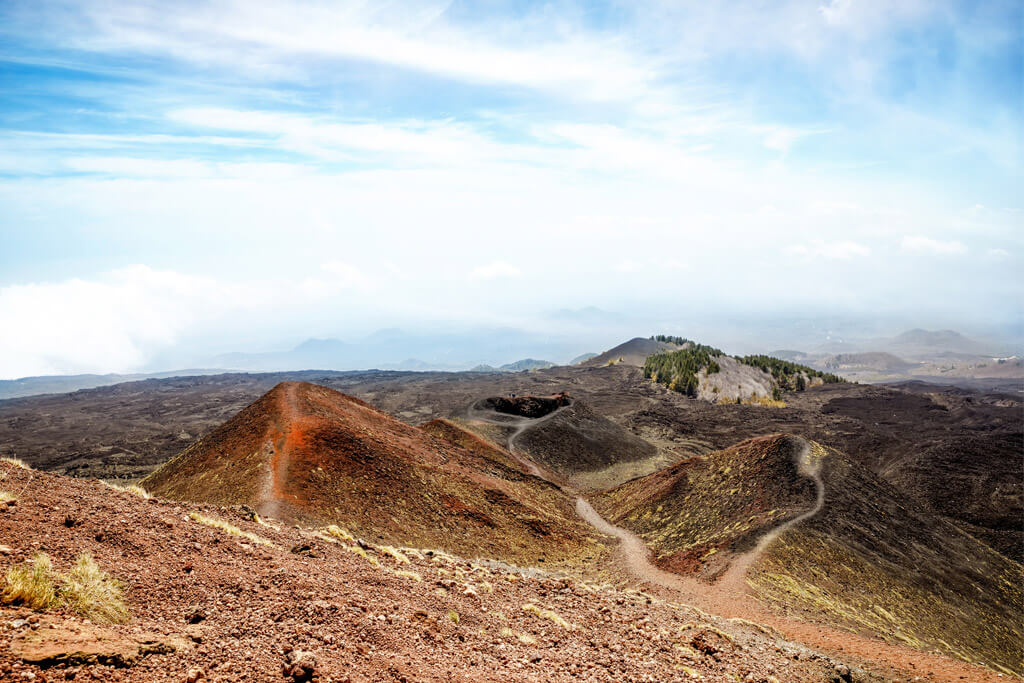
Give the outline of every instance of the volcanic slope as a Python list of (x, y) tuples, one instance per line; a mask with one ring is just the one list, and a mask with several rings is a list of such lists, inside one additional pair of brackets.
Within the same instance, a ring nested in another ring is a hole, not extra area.
[[(543, 572), (484, 566), (451, 554), (406, 548), (397, 551), (326, 533), (323, 529), (261, 523), (238, 510), (152, 498), (148, 500), (89, 481), (24, 469), (0, 461), (0, 488), (18, 497), (0, 505), (0, 681), (100, 680), (105, 681), (350, 681), (354, 683), (413, 681), (661, 681), (678, 680), (825, 681), (857, 661), (838, 662), (803, 647), (774, 639), (748, 624), (710, 616), (634, 591), (617, 590)], [(21, 567), (44, 549), (57, 572), (65, 572), (83, 552), (120, 583), (127, 609), (127, 623), (105, 626), (82, 619), (63, 603), (38, 614), (5, 595), (7, 568)], [(872, 683), (880, 679), (853, 669), (857, 683)]]
[(517, 468), (515, 460), (497, 448), (472, 442), (477, 438), (449, 422), (435, 422), (425, 430), (402, 423), (357, 399), (311, 383), (282, 383), (142, 481), (143, 487), (161, 497), (223, 505), (246, 505), (271, 518), (320, 524), (337, 523), (364, 537), (421, 547), (438, 547), (465, 555), (499, 559), (530, 565), (543, 560), (549, 566), (576, 568), (582, 559), (600, 557), (606, 550), (592, 530), (576, 517), (570, 500), (552, 485)]
[(468, 411), (469, 426), (479, 428), (481, 422), (491, 426), (486, 432), (493, 432), (495, 426), (510, 432), (504, 435), (512, 448), (527, 454), (532, 461), (546, 469), (557, 480), (563, 480), (575, 486), (587, 488), (607, 488), (631, 478), (650, 473), (676, 460), (674, 454), (661, 454), (656, 447), (591, 409), (586, 403), (563, 393), (547, 397), (523, 396), (512, 398), (493, 397), (479, 401)]
[(660, 352), (677, 350), (682, 347), (675, 344), (641, 337), (636, 337), (595, 356), (581, 363), (585, 367), (594, 367), (621, 364), (633, 366), (643, 366), (647, 357)]
[[(922, 507), (838, 451), (793, 436), (777, 435), (747, 440), (728, 449), (689, 459), (665, 470), (622, 485), (593, 500), (595, 507), (610, 521), (634, 531), (654, 549), (656, 564), (673, 572), (697, 576), (722, 588), (752, 589), (754, 599), (781, 612), (924, 649), (937, 651), (1018, 675), (1022, 674), (1022, 628), (1024, 568), (934, 513)], [(781, 532), (766, 545), (758, 542), (774, 530)], [(782, 526), (797, 517), (796, 525)]]

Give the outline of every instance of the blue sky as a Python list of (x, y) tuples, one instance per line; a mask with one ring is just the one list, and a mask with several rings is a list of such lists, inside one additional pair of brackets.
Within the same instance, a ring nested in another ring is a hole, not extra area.
[(715, 317), (836, 315), (989, 331), (1020, 326), (1022, 226), (1020, 146), (1023, 54), (1021, 3), (863, 2), (852, 0), (762, 3), (392, 2), (1, 2), (0, 7), (0, 320), (18, 334), (0, 334), (0, 376), (148, 368), (157, 356), (187, 363), (224, 350), (278, 348), (311, 336), (349, 338), (383, 327), (507, 326), (542, 331), (554, 310), (593, 306), (627, 315), (643, 332), (685, 330)]

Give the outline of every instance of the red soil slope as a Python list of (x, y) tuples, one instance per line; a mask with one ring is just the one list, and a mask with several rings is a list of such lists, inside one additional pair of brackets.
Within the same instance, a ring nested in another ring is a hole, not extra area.
[(440, 547), (464, 554), (535, 563), (539, 560), (573, 567), (575, 559), (598, 556), (606, 550), (588, 526), (576, 517), (569, 500), (546, 482), (524, 474), (510, 457), (497, 449), (465, 448), (472, 435), (454, 435), (460, 428), (448, 422), (440, 437), (401, 422), (359, 400), (311, 383), (282, 383), (148, 477), (142, 484), (158, 496), (226, 505), (248, 505), (267, 517), (318, 523), (338, 523), (362, 535), (411, 545)]
[[(58, 570), (66, 570), (80, 552), (90, 552), (101, 567), (123, 582), (131, 620), (121, 626), (99, 627), (63, 611), (34, 613), (24, 607), (0, 605), (0, 680), (5, 681), (285, 681), (640, 681), (825, 681), (847, 670), (830, 659), (766, 635), (748, 625), (712, 617), (630, 591), (601, 588), (548, 575), (486, 568), (452, 556), (405, 551), (406, 563), (371, 547), (360, 557), (358, 546), (290, 526), (269, 528), (241, 516), (237, 510), (154, 499), (148, 501), (87, 481), (15, 468), (0, 462), (0, 487), (18, 496), (15, 505), (0, 504), (0, 575), (44, 549)], [(266, 545), (192, 521), (191, 512), (223, 520), (272, 545)], [(28, 662), (46, 655), (69, 658), (66, 663)], [(83, 663), (89, 651), (107, 663)], [(875, 681), (854, 671), (854, 681)]]

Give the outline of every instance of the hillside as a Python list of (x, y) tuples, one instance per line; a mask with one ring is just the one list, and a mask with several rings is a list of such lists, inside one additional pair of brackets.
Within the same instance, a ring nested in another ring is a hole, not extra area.
[(414, 548), (393, 549), (332, 534), (320, 527), (261, 524), (237, 509), (141, 498), (91, 482), (0, 464), (0, 486), (18, 493), (16, 505), (0, 505), (0, 567), (20, 567), (39, 550), (42, 537), (55, 571), (66, 571), (80, 553), (90, 552), (98, 566), (122, 584), (128, 617), (124, 624), (101, 625), (82, 619), (65, 606), (37, 612), (22, 605), (0, 605), (0, 679), (7, 681), (101, 680), (158, 681), (451, 681), (455, 680), (570, 681), (677, 680), (682, 675), (710, 680), (828, 680), (837, 671), (853, 670), (861, 682), (881, 680), (801, 646), (777, 640), (746, 624), (715, 617), (632, 590), (620, 590), (563, 577), (532, 567), (486, 566), (461, 556)]
[[(624, 484), (595, 500), (595, 505), (607, 518), (636, 532), (655, 550), (657, 564), (667, 569), (713, 582), (721, 577), (729, 585), (730, 567), (738, 567), (741, 587), (744, 569), (755, 599), (777, 611), (826, 623), (839, 624), (855, 632), (871, 632), (893, 642), (901, 642), (1021, 674), (1021, 615), (1023, 568), (913, 501), (838, 451), (821, 446), (789, 435), (753, 439)], [(814, 513), (761, 549), (757, 544), (770, 530), (806, 512)], [(820, 499), (814, 477), (821, 477)]]
[(636, 337), (582, 362), (581, 365), (585, 367), (598, 367), (610, 364), (621, 364), (641, 367), (650, 355), (679, 348), (678, 345), (646, 338)]
[(498, 430), (497, 438), (502, 438), (518, 452), (524, 453), (554, 479), (588, 488), (602, 488), (652, 471), (667, 464), (656, 447), (624, 429), (614, 422), (598, 414), (585, 403), (562, 393), (547, 397), (518, 396), (514, 399), (495, 397), (479, 400), (470, 411), (468, 426), (480, 429), (482, 423), (491, 431)]
[(643, 363), (644, 376), (677, 392), (709, 402), (727, 404), (749, 402), (760, 402), (764, 399), (781, 400), (785, 392), (802, 391), (809, 387), (825, 383), (839, 383), (844, 381), (837, 376), (786, 360), (764, 355), (733, 357), (716, 348), (682, 339), (679, 349), (652, 354)]
[(604, 550), (586, 525), (577, 519), (568, 500), (545, 482), (524, 474), (506, 454), (458, 445), (470, 437), (453, 435), (459, 428), (450, 423), (424, 430), (400, 422), (359, 400), (333, 390), (307, 383), (282, 383), (146, 478), (141, 484), (160, 497), (222, 505), (246, 505), (271, 518), (321, 524), (336, 523), (366, 537), (518, 561), (544, 559), (554, 565), (569, 565), (578, 557), (599, 555)]

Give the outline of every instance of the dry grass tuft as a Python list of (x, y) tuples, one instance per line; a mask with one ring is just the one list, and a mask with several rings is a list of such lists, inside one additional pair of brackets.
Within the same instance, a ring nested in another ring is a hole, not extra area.
[(393, 574), (397, 576), (411, 579), (418, 583), (423, 581), (422, 577), (419, 573), (411, 571), (405, 570), (389, 570)]
[(341, 540), (348, 541), (355, 541), (354, 536), (346, 530), (336, 525), (331, 525), (326, 527), (325, 531), (332, 536)]
[(538, 617), (546, 619), (567, 630), (575, 630), (574, 626), (552, 610), (548, 609), (544, 609), (532, 603), (529, 603), (522, 606), (523, 611), (533, 614)]
[(528, 633), (524, 633), (517, 634), (517, 638), (522, 644), (529, 645), (536, 645), (538, 640)]
[(7, 491), (0, 490), (0, 504), (5, 503), (11, 501), (17, 500), (17, 496)]
[(128, 618), (128, 608), (123, 599), (123, 587), (120, 581), (110, 577), (97, 565), (90, 554), (82, 553), (77, 559), (70, 572), (63, 578), (58, 593), (61, 603), (78, 614), (96, 623), (124, 623)]
[(785, 401), (774, 399), (768, 396), (753, 396), (749, 399), (744, 401), (745, 404), (750, 405), (758, 405), (763, 407), (776, 408), (785, 408), (787, 404)]
[(410, 561), (408, 557), (396, 548), (389, 546), (379, 546), (379, 550), (386, 555), (394, 559), (400, 564), (410, 564)]
[(258, 544), (274, 548), (278, 547), (271, 542), (257, 535), (240, 529), (222, 520), (205, 516), (197, 512), (190, 512), (189, 516), (192, 520), (204, 525), (221, 530), (230, 535), (237, 536)]
[(447, 614), (448, 619), (454, 623), (454, 624), (458, 624), (460, 620), (460, 614), (454, 610), (449, 610)]
[(35, 610), (44, 610), (55, 606), (57, 602), (54, 575), (50, 558), (44, 553), (38, 553), (33, 556), (31, 564), (10, 566), (6, 574), (6, 581), (0, 594), (0, 602), (7, 604), (20, 604)]
[(370, 554), (360, 546), (356, 545), (342, 545), (342, 547), (348, 551), (361, 557), (375, 567), (379, 567), (381, 566), (377, 558)]
[(23, 469), (30, 470), (32, 469), (28, 464), (21, 460), (17, 458), (11, 457), (0, 457), (0, 463), (6, 464)]
[(0, 602), (7, 604), (20, 604), (35, 610), (42, 610), (60, 607), (66, 608), (96, 623), (122, 623), (128, 620), (128, 608), (124, 600), (122, 583), (108, 576), (87, 552), (79, 555), (70, 572), (64, 575), (54, 571), (50, 558), (44, 553), (37, 553), (30, 564), (10, 567), (7, 572), (5, 585), (0, 593)]
[(153, 496), (143, 488), (137, 484), (132, 484), (124, 486), (103, 481), (103, 485), (113, 490), (129, 493), (143, 499), (149, 500)]

